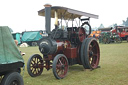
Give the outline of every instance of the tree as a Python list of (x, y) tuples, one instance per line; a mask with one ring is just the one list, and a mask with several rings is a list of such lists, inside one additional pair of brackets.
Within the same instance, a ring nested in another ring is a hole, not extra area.
[(118, 26), (117, 23), (115, 23), (109, 26), (107, 27), (114, 27)]
[(128, 26), (128, 16), (126, 20), (127, 21), (123, 20), (123, 24), (124, 26)]
[(113, 24), (113, 27), (116, 27), (117, 25), (117, 23)]
[(100, 28), (104, 28), (104, 25), (102, 24), (98, 27)]

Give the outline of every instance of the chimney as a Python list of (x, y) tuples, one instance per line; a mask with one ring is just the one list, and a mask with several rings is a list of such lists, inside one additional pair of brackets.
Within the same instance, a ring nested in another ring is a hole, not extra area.
[(48, 36), (51, 32), (51, 5), (50, 4), (46, 4), (44, 5), (45, 9), (45, 25), (46, 33), (48, 33)]

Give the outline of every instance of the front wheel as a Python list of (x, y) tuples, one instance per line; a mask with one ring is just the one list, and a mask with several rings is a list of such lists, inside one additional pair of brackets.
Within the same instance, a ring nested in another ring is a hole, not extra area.
[(122, 41), (120, 37), (118, 37), (113, 40), (117, 43), (121, 43)]
[(37, 42), (32, 42), (32, 46), (37, 46)]
[(6, 74), (2, 80), (1, 85), (24, 85), (24, 83), (21, 75), (17, 72), (13, 72)]
[(122, 38), (119, 37), (119, 43), (122, 43)]
[(127, 38), (127, 43), (128, 41), (128, 36)]
[(35, 77), (41, 75), (41, 74), (43, 71), (43, 67), (44, 65), (42, 57), (38, 54), (35, 54), (31, 56), (28, 61), (27, 65), (27, 69), (28, 73), (31, 77)]
[(53, 61), (53, 72), (54, 76), (58, 79), (62, 79), (67, 75), (68, 69), (68, 61), (65, 55), (61, 54), (59, 54), (56, 56), (55, 57)]

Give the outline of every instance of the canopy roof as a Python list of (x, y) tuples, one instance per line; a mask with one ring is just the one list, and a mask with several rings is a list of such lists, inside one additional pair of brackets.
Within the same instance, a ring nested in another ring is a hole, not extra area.
[[(80, 18), (82, 16), (91, 17), (89, 18), (94, 18), (98, 19), (98, 15), (91, 14), (89, 13), (76, 10), (64, 7), (56, 6), (52, 6), (51, 9), (51, 18), (55, 18), (55, 11), (56, 11), (58, 15), (58, 19), (61, 19), (63, 15), (64, 19), (70, 19), (73, 18), (71, 19)], [(38, 15), (43, 16), (45, 16), (45, 8), (41, 10), (39, 12), (38, 10)]]
[(112, 27), (107, 27), (109, 28), (98, 28), (98, 30), (103, 31), (109, 31), (113, 29)]
[(123, 28), (128, 29), (128, 27), (122, 26), (117, 26), (117, 29), (125, 29)]

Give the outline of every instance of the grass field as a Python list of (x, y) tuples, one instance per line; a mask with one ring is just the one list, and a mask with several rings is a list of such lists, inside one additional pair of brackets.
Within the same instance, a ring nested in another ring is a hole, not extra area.
[(101, 68), (96, 69), (92, 71), (87, 70), (83, 69), (83, 66), (78, 65), (70, 66), (69, 69), (68, 74), (64, 79), (58, 80), (55, 78), (52, 72), (52, 69), (48, 71), (45, 69), (44, 68), (43, 74), (37, 77), (33, 77), (35, 78), (29, 76), (27, 72), (27, 62), (29, 57), (34, 54), (37, 53), (41, 55), (43, 55), (39, 52), (38, 47), (31, 47), (23, 48), (19, 48), (21, 51), (26, 53), (25, 57), (24, 55), (23, 57), (25, 61), (25, 69), (24, 74), (22, 70), (21, 76), (22, 75), (23, 75), (24, 83), (26, 85), (128, 85), (128, 43), (126, 42), (124, 42), (120, 44), (100, 44), (100, 55), (101, 53), (100, 60), (100, 64)]

